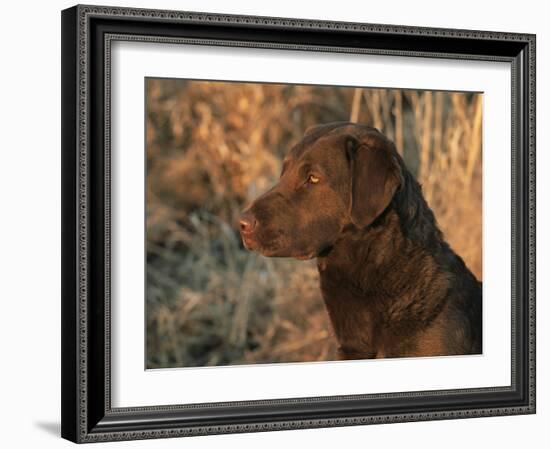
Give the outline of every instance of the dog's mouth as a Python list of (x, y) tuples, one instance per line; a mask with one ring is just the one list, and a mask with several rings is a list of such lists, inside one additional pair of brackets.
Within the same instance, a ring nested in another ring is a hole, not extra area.
[(262, 255), (267, 257), (271, 257), (275, 256), (276, 250), (276, 246), (273, 241), (268, 245), (261, 244), (254, 236), (241, 233), (241, 237), (242, 239), (243, 245), (247, 250), (256, 252)]
[(318, 254), (311, 252), (304, 254), (293, 254), (289, 252), (282, 251), (276, 240), (269, 243), (269, 245), (263, 245), (250, 235), (241, 234), (243, 245), (247, 250), (256, 252), (266, 257), (287, 257), (302, 261), (314, 259)]
[(257, 243), (254, 239), (249, 236), (248, 236), (241, 234), (242, 241), (245, 248), (246, 249), (250, 251), (256, 251), (257, 249), (258, 244)]

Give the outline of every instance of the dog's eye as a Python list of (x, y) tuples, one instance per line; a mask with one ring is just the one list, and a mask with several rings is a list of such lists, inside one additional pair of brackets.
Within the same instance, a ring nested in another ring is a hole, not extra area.
[(319, 177), (316, 176), (312, 174), (310, 174), (308, 178), (308, 182), (312, 184), (316, 184), (320, 181)]

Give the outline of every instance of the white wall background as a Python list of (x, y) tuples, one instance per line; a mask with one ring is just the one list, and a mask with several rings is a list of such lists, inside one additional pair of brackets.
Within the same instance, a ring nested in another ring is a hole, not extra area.
[[(3, 447), (67, 447), (71, 444), (59, 438), (60, 402), (60, 57), (60, 10), (73, 5), (71, 1), (53, 0), (46, 2), (10, 2), (2, 7), (0, 90), (0, 302), (0, 442)], [(526, 443), (539, 447), (547, 437), (545, 429), (550, 419), (550, 390), (547, 385), (549, 356), (546, 347), (550, 339), (550, 326), (545, 325), (549, 308), (546, 302), (550, 287), (545, 275), (550, 268), (546, 251), (550, 251), (548, 232), (550, 182), (544, 172), (550, 165), (548, 123), (550, 119), (550, 93), (545, 80), (550, 79), (550, 35), (544, 3), (533, 0), (488, 2), (465, 0), (458, 2), (390, 0), (382, 2), (354, 2), (350, 0), (303, 2), (288, 0), (261, 2), (250, 0), (157, 0), (104, 1), (112, 5), (336, 20), (537, 33), (538, 64), (538, 183), (538, 412), (536, 416), (502, 417), (463, 420), (203, 437), (198, 438), (115, 443), (119, 448), (142, 447), (171, 447), (212, 448), (221, 446), (250, 448), (306, 445), (320, 447), (363, 446), (445, 448), (490, 446), (496, 448), (517, 447)]]

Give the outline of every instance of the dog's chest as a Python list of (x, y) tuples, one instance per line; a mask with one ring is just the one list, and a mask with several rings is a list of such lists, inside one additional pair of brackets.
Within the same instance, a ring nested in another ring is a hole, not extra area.
[(331, 282), (330, 278), (321, 275), (321, 289), (326, 307), (328, 313), (332, 324), (333, 329), (338, 340), (341, 351), (345, 352), (362, 354), (367, 352), (372, 358), (375, 343), (374, 338), (378, 330), (376, 324), (378, 322), (376, 309), (368, 304), (368, 299), (354, 292), (352, 286), (339, 285)]
[(367, 293), (338, 276), (334, 276), (334, 272), (328, 270), (321, 273), (321, 289), (328, 314), (340, 348), (340, 354), (342, 358), (367, 358), (386, 357), (407, 350), (409, 345), (413, 344), (412, 340), (400, 338), (399, 328), (389, 325), (387, 306), (388, 300), (382, 291), (373, 291)]

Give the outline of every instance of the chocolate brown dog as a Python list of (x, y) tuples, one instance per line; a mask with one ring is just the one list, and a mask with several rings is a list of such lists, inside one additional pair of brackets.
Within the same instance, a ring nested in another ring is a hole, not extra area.
[(303, 138), (286, 157), (278, 184), (257, 199), (244, 211), (240, 221), (240, 230), (245, 247), (271, 257), (317, 258), (323, 296), (339, 345), (339, 355), (341, 359), (478, 354), (482, 349), (482, 315), (481, 284), (445, 241), (432, 212), (422, 195), (420, 186), (405, 166), (393, 143), (377, 130), (366, 126), (348, 123), (330, 123), (308, 129)]

